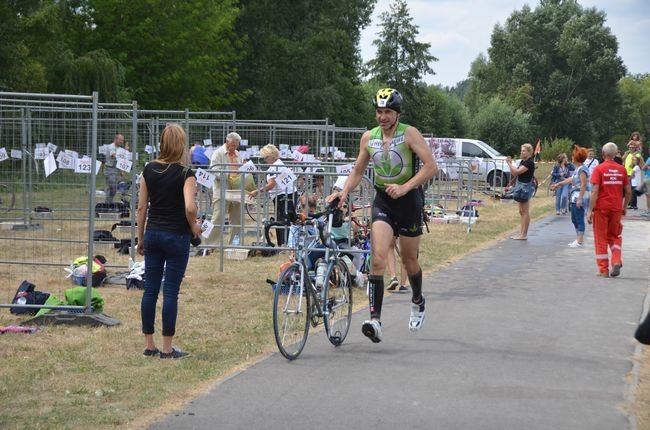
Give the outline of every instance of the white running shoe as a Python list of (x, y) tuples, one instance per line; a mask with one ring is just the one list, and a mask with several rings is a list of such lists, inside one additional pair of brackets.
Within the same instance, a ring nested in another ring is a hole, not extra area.
[(419, 304), (411, 303), (411, 309), (409, 323), (409, 330), (414, 332), (419, 330), (423, 327), (425, 319), (425, 300), (422, 295), (422, 302)]
[(362, 326), (362, 333), (367, 337), (373, 342), (376, 343), (381, 342), (382, 339), (381, 324), (378, 320), (366, 320)]
[(578, 241), (576, 240), (575, 240), (567, 245), (572, 248), (582, 247), (584, 246), (583, 243), (576, 242)]

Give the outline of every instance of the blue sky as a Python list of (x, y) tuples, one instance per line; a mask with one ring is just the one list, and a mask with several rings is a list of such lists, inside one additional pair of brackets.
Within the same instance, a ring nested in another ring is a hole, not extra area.
[[(430, 53), (439, 59), (431, 66), (437, 74), (424, 77), (427, 83), (451, 86), (466, 78), (472, 63), (480, 53), (487, 54), (494, 25), (498, 23), (503, 25), (514, 10), (519, 10), (527, 3), (533, 10), (540, 1), (498, 0), (406, 0), (414, 24), (419, 27), (418, 41), (431, 44)], [(609, 27), (618, 40), (619, 46), (618, 54), (622, 59), (629, 73), (650, 73), (650, 46), (647, 41), (650, 40), (650, 0), (583, 0), (578, 2), (585, 8), (595, 7), (605, 12), (607, 19), (605, 25)], [(374, 56), (375, 49), (371, 42), (377, 37), (379, 17), (380, 12), (389, 10), (390, 0), (378, 0), (372, 19), (372, 23), (362, 32), (361, 49), (363, 58), (366, 62)]]

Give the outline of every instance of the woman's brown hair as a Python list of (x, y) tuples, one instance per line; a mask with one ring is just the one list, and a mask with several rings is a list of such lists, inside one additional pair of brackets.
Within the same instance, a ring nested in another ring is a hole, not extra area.
[(164, 164), (174, 163), (187, 164), (186, 148), (185, 147), (186, 134), (183, 128), (178, 123), (168, 123), (160, 136), (160, 153), (156, 160)]

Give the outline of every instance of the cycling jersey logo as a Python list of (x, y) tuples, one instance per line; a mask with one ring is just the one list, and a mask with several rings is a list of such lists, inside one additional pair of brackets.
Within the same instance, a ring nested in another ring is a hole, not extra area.
[(378, 151), (373, 155), (373, 161), (375, 168), (375, 172), (379, 177), (388, 178), (396, 177), (402, 171), (404, 164), (402, 157), (397, 151), (389, 150), (388, 152)]

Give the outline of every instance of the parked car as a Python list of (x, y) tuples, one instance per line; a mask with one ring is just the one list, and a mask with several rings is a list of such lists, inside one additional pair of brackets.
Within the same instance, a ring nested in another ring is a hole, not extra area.
[[(460, 176), (469, 174), (469, 169), (471, 164), (472, 180), (491, 187), (500, 188), (508, 184), (510, 177), (510, 170), (506, 162), (506, 157), (484, 142), (475, 139), (434, 137), (425, 139), (430, 147), (435, 159), (439, 162), (441, 170), (445, 176), (451, 179), (456, 179)], [(454, 160), (466, 161), (464, 163), (453, 163)]]

